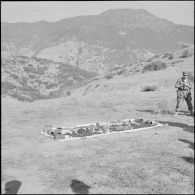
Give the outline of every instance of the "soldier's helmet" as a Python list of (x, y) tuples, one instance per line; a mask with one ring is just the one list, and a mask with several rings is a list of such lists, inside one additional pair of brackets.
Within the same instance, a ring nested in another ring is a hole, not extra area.
[(188, 76), (188, 72), (184, 71), (182, 72), (184, 76), (185, 75), (187, 74)]

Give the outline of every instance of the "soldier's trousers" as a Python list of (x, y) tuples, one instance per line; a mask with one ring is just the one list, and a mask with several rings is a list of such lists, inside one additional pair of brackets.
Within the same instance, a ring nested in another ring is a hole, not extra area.
[(187, 104), (189, 112), (190, 111), (194, 110), (193, 109), (192, 102), (191, 92), (178, 91), (177, 94), (177, 101), (176, 110), (178, 110), (181, 106), (181, 105), (183, 102), (185, 100)]

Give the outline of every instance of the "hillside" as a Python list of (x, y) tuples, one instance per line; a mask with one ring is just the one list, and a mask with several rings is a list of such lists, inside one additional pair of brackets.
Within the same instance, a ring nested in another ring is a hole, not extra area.
[(32, 23), (1, 23), (2, 49), (2, 55), (7, 58), (11, 55), (19, 55), (31, 57), (35, 57), (64, 63), (92, 72), (103, 74), (110, 72), (117, 66), (126, 66), (146, 59), (155, 55), (179, 49), (183, 43), (193, 44), (194, 31), (193, 27), (181, 25), (177, 25), (164, 19), (157, 17), (142, 9), (112, 9), (104, 12), (98, 15), (90, 16), (81, 16), (65, 19), (55, 22), (47, 22), (43, 21)]
[[(176, 93), (175, 84), (178, 78), (182, 76), (182, 71), (186, 71), (190, 73), (190, 78), (193, 84), (194, 82), (194, 46), (192, 46), (187, 48), (179, 50), (167, 55), (167, 53), (157, 56), (153, 59), (150, 59), (142, 64), (135, 64), (129, 67), (124, 67), (121, 69), (116, 70), (111, 73), (75, 90), (72, 95), (73, 99), (75, 97), (86, 100), (86, 102), (99, 108), (109, 109), (118, 115), (118, 117), (124, 118), (121, 116), (124, 108), (126, 110), (129, 105), (132, 110), (133, 108), (143, 110), (140, 108), (145, 107), (156, 109), (158, 110), (156, 103), (160, 103), (165, 110), (169, 110), (172, 112), (174, 112), (176, 100)], [(165, 68), (161, 67), (155, 70), (147, 67), (147, 72), (143, 71), (145, 66), (146, 67), (151, 64), (155, 65), (162, 64), (166, 64)], [(148, 86), (154, 87), (155, 90), (150, 92), (143, 92), (143, 89)], [(183, 56), (184, 53), (188, 53), (190, 55), (183, 57)], [(173, 58), (169, 59), (169, 55), (172, 54)], [(153, 100), (157, 98), (156, 102)], [(190, 52), (185, 52), (187, 50)], [(134, 101), (136, 103), (134, 106)], [(167, 94), (171, 94), (170, 96)]]
[[(151, 58), (144, 60), (139, 63), (135, 63), (130, 65), (116, 66), (113, 70), (106, 74), (100, 75), (90, 72), (81, 69), (77, 67), (58, 62), (55, 62), (44, 59), (40, 59), (35, 57), (31, 58), (23, 56), (13, 56), (9, 58), (2, 58), (2, 95), (8, 95), (22, 101), (32, 101), (40, 99), (51, 98), (55, 98), (70, 95), (78, 88), (87, 85), (85, 91), (77, 95), (86, 94), (93, 89), (89, 86), (94, 86), (98, 89), (100, 85), (98, 82), (101, 81), (102, 85), (106, 85), (107, 81), (114, 79), (115, 80), (120, 79), (120, 77), (127, 77), (136, 75), (140, 77), (147, 72), (165, 70), (171, 68), (179, 68), (179, 72), (181, 67), (184, 68), (184, 64), (186, 60), (192, 58), (194, 55), (194, 46), (185, 46), (185, 48), (178, 50), (174, 52), (165, 53), (160, 55), (156, 55)], [(191, 74), (193, 72), (192, 67), (190, 69)]]
[(2, 59), (1, 69), (2, 81), (2, 86), (1, 91), (3, 96), (8, 95), (23, 101), (33, 101), (38, 99), (53, 98), (62, 96), (71, 95), (71, 90), (81, 86), (89, 82), (95, 75), (95, 74), (78, 68), (70, 65), (55, 62), (44, 59), (33, 58), (29, 58), (24, 56), (13, 56), (7, 59)]
[[(174, 86), (177, 79), (181, 76), (180, 71), (186, 70), (194, 73), (194, 55), (182, 58), (176, 56), (182, 56), (183, 51), (173, 52), (174, 58), (169, 60), (169, 55), (163, 59), (161, 55), (155, 59), (167, 62), (167, 68), (163, 70), (114, 75), (106, 78), (103, 77), (77, 89), (69, 96), (52, 99), (39, 100), (30, 103), (20, 101), (10, 97), (2, 97), (2, 192), (4, 193), (7, 182), (14, 180), (20, 181), (21, 185), (18, 194), (71, 194), (75, 193), (109, 194), (194, 194), (194, 117), (187, 115), (187, 104), (182, 104), (181, 115), (173, 115), (176, 103), (176, 90)], [(135, 132), (107, 135), (88, 139), (84, 138), (77, 141), (65, 141), (54, 140), (40, 134), (40, 130), (49, 125), (60, 127), (73, 126), (95, 122), (102, 122), (129, 118), (140, 118), (157, 121), (165, 125), (161, 127)], [(142, 90), (145, 86), (153, 86), (157, 86), (156, 90), (147, 92)], [(194, 85), (191, 92), (194, 103)]]

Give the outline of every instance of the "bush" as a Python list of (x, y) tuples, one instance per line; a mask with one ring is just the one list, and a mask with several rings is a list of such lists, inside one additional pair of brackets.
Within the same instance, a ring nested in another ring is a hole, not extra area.
[(40, 67), (40, 65), (37, 69), (37, 74), (39, 74), (43, 75), (48, 68), (43, 66), (44, 67)]
[(173, 65), (178, 63), (182, 63), (184, 61), (182, 60), (177, 60), (179, 61), (174, 61), (170, 63)]
[(16, 88), (16, 87), (13, 83), (5, 81), (6, 82), (2, 82), (1, 85), (1, 87), (4, 89), (11, 90)]
[(36, 78), (36, 76), (32, 74), (29, 74), (29, 78), (32, 79)]
[(118, 70), (117, 75), (119, 75), (123, 74), (126, 70), (127, 69), (123, 69), (119, 71)]
[(192, 55), (189, 50), (184, 50), (182, 54), (179, 58), (186, 58), (191, 56)]
[(166, 53), (161, 57), (164, 58), (168, 58), (170, 60), (174, 58), (174, 55), (171, 53)]
[(18, 75), (14, 74), (10, 74), (14, 79), (18, 79), (20, 77)]
[(146, 86), (141, 90), (144, 92), (156, 91), (158, 88), (157, 86)]
[(98, 83), (95, 87), (96, 88), (100, 86)]
[(157, 61), (155, 62), (153, 62), (149, 64), (145, 65), (142, 71), (142, 73), (144, 73), (148, 71), (157, 71), (162, 70), (167, 68), (167, 64), (163, 62)]
[(29, 64), (28, 66), (23, 67), (24, 71), (27, 73), (37, 73), (36, 69), (32, 66), (34, 65)]
[(71, 96), (71, 92), (69, 91), (67, 91), (66, 94), (67, 96)]
[(155, 55), (150, 59), (154, 59), (159, 57), (159, 55)]
[(14, 92), (16, 93), (11, 94), (11, 97), (15, 98), (20, 101), (23, 101), (32, 102), (33, 100), (30, 96), (26, 96), (22, 94), (17, 93), (19, 92)]
[(47, 84), (47, 82), (45, 87), (48, 89), (54, 88), (58, 86), (58, 84), (56, 83), (51, 83)]
[(170, 60), (174, 59), (174, 55), (172, 54), (171, 53), (168, 57), (169, 61)]
[(54, 98), (59, 96), (60, 94), (60, 92), (58, 91), (53, 91), (49, 92), (48, 98)]
[(113, 75), (111, 74), (109, 74), (104, 77), (107, 79), (112, 79), (113, 77)]
[(188, 48), (190, 45), (186, 43), (183, 43), (181, 46), (182, 49)]

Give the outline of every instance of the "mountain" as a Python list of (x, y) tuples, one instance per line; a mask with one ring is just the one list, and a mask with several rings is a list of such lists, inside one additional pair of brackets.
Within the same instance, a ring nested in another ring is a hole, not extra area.
[(86, 16), (79, 16), (65, 19), (55, 22), (51, 22), (41, 21), (33, 23), (19, 22), (21, 23), (1, 23), (2, 48), (2, 58), (8, 58), (11, 56), (23, 56), (34, 57), (59, 62), (77, 67), (84, 70), (100, 74), (104, 74), (111, 71), (117, 66), (127, 66), (158, 54), (179, 49), (182, 43), (193, 44), (194, 40), (194, 31), (193, 27), (184, 25), (178, 25), (164, 19), (157, 17), (150, 13), (142, 9), (112, 9), (104, 12), (98, 15)]

